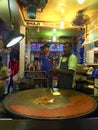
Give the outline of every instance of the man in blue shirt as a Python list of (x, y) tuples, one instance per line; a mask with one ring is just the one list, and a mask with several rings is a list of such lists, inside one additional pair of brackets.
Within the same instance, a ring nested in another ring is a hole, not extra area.
[(46, 44), (44, 46), (44, 53), (41, 57), (42, 65), (42, 70), (46, 72), (45, 73), (47, 78), (47, 85), (48, 87), (51, 86), (52, 82), (50, 79), (51, 79), (49, 74), (52, 68), (52, 58), (50, 54), (49, 46), (50, 45)]

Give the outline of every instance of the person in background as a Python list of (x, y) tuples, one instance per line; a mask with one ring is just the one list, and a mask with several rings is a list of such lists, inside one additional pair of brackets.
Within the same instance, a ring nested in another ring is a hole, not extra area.
[(75, 55), (71, 53), (73, 44), (71, 40), (66, 40), (66, 41), (63, 46), (64, 53), (63, 54), (60, 58), (58, 66), (53, 70), (51, 72), (52, 75), (57, 74), (59, 74), (57, 82), (57, 87), (60, 88), (69, 89), (73, 89), (74, 85), (75, 87), (75, 82), (74, 77), (77, 66), (78, 61), (76, 56)]
[(40, 60), (41, 69), (42, 71), (42, 66), (43, 62), (42, 64), (42, 58), (44, 54), (45, 56), (45, 51), (44, 46), (43, 44), (40, 48), (40, 54), (39, 58)]
[(15, 59), (15, 63), (13, 71), (13, 75), (14, 77), (17, 73), (18, 75), (19, 69), (19, 54), (16, 54)]
[(52, 69), (55, 69), (56, 67), (56, 58), (53, 57), (52, 60)]
[(0, 56), (0, 80), (4, 80), (9, 77), (7, 76), (9, 75), (8, 72), (8, 67), (2, 64), (2, 56)]
[(6, 89), (5, 94), (7, 94), (12, 91), (13, 85), (13, 72), (15, 64), (15, 60), (13, 52), (11, 52), (10, 55), (10, 59), (8, 65), (9, 70), (9, 74), (8, 83)]
[(40, 47), (40, 56), (45, 55), (45, 52), (44, 45)]
[(29, 66), (29, 70), (32, 71), (40, 71), (40, 66), (39, 59), (38, 58), (34, 58), (34, 62), (33, 60)]
[(34, 61), (35, 72), (36, 71), (41, 71), (41, 66), (39, 58), (36, 57)]
[(7, 94), (11, 92), (12, 92), (13, 88), (13, 84), (16, 77), (14, 77), (18, 74), (19, 70), (19, 54), (16, 54), (12, 52), (10, 54), (9, 67), (10, 75), (8, 81), (8, 83), (5, 89), (5, 94)]
[(30, 71), (35, 71), (35, 68), (34, 61), (30, 63), (29, 68)]
[(43, 47), (42, 50), (43, 48), (42, 52), (43, 52), (41, 57), (42, 71), (45, 71), (46, 76), (47, 80), (47, 86), (50, 87), (51, 87), (52, 83), (52, 80), (50, 76), (50, 72), (52, 68), (52, 56), (50, 54), (49, 46), (46, 42), (46, 45), (45, 43)]

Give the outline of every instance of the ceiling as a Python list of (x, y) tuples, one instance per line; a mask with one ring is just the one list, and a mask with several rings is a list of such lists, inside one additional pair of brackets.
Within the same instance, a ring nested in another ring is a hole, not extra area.
[[(18, 0), (10, 0), (11, 14), (12, 22), (15, 28), (19, 28), (20, 25), (24, 25), (26, 28), (26, 29), (28, 40), (34, 40), (38, 39), (51, 40), (53, 36), (56, 36), (58, 38), (61, 36), (70, 36), (72, 37), (80, 35), (83, 30), (80, 29), (80, 26), (73, 26), (72, 22), (74, 19), (76, 15), (79, 10), (83, 9), (85, 10), (84, 13), (88, 15), (91, 18), (97, 13), (98, 9), (98, 0), (84, 0), (86, 1), (82, 4), (80, 4), (76, 1), (78, 0), (48, 0), (45, 6), (42, 10), (39, 8), (37, 8), (36, 14), (36, 18), (32, 18), (28, 17), (27, 6), (22, 6), (16, 1)], [(7, 0), (0, 0), (0, 18), (2, 18), (9, 27), (11, 23), (10, 20), (9, 12)], [(65, 25), (64, 29), (60, 29), (60, 21), (63, 20), (65, 24)], [(51, 29), (55, 28), (58, 30), (55, 32)], [(28, 0), (31, 1), (32, 2), (33, 0)], [(63, 13), (62, 11), (63, 9)]]
[[(78, 0), (48, 0), (48, 1), (43, 10), (42, 11), (42, 12), (37, 11), (36, 14), (36, 18), (34, 19), (30, 19), (27, 14), (27, 10), (24, 8), (22, 8), (22, 14), (26, 25), (26, 20), (28, 23), (28, 21), (32, 22), (30, 21), (47, 21), (56, 22), (60, 22), (62, 18), (63, 18), (63, 19), (65, 22), (67, 26), (72, 23), (72, 21), (76, 15), (77, 11), (78, 11), (85, 8), (86, 9), (85, 12), (87, 14), (91, 17), (96, 11), (98, 7), (98, 1), (96, 0), (84, 0), (86, 1), (82, 4), (80, 4), (76, 1)], [(16, 1), (20, 1), (22, 0), (18, 0)], [(60, 11), (63, 10), (63, 12)], [(34, 0), (30, 0), (32, 1)]]

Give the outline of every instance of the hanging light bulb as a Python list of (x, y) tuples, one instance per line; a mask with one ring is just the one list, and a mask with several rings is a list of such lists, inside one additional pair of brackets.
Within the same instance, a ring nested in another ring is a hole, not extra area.
[(79, 4), (83, 4), (85, 0), (77, 0)]
[(62, 5), (60, 5), (59, 13), (60, 12), (62, 14), (66, 13), (65, 12), (65, 7), (63, 3)]
[(65, 24), (64, 20), (65, 10), (65, 5), (63, 4), (61, 5), (60, 6), (60, 13), (61, 17), (60, 26), (61, 29), (64, 29), (64, 24)]
[(56, 42), (56, 36), (53, 36), (53, 42)]
[(60, 28), (63, 29), (64, 29), (65, 24), (64, 21), (65, 20), (61, 20), (60, 24)]
[(60, 10), (61, 14), (64, 14), (65, 12), (65, 7), (66, 6), (62, 5)]
[(40, 32), (40, 28), (38, 26), (37, 28), (37, 32)]
[(52, 30), (54, 34), (55, 34), (57, 30), (55, 29), (57, 28), (53, 28), (53, 30)]

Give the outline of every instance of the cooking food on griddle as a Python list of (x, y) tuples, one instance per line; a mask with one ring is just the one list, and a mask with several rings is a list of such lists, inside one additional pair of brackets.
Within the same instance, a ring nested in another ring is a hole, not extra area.
[(57, 91), (55, 91), (54, 90), (53, 95), (57, 96), (62, 94), (61, 93)]
[(49, 95), (45, 95), (47, 96), (42, 96), (34, 99), (34, 103), (36, 104), (40, 104), (47, 105), (55, 102), (53, 101), (55, 100), (53, 96)]

